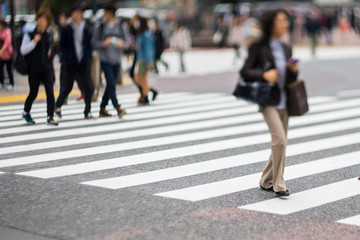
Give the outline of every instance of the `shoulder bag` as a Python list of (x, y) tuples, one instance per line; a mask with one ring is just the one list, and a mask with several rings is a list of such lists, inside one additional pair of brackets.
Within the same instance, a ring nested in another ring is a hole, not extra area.
[(287, 108), (289, 116), (299, 116), (303, 115), (307, 112), (308, 112), (309, 108), (307, 100), (307, 95), (304, 81), (300, 80), (299, 80), (287, 85)]

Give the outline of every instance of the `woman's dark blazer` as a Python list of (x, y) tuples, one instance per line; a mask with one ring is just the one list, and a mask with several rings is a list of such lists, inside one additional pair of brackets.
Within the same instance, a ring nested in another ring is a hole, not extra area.
[[(249, 48), (248, 57), (245, 62), (243, 67), (240, 72), (241, 77), (246, 81), (267, 81), (263, 77), (264, 72), (270, 69), (276, 68), (275, 62), (269, 43), (262, 41), (257, 41), (252, 44)], [(269, 101), (268, 105), (278, 105), (280, 98), (280, 90), (277, 84), (275, 84), (272, 90)], [(293, 83), (297, 78), (298, 74), (287, 68), (286, 77), (286, 84)], [(285, 51), (286, 60), (290, 59), (292, 55), (292, 50), (290, 46), (284, 43), (283, 42), (283, 46)], [(267, 70), (264, 70), (266, 64), (270, 66), (266, 66)]]

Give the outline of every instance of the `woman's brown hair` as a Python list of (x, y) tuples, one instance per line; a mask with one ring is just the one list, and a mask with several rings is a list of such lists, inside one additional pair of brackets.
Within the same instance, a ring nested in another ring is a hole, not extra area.
[(52, 24), (53, 20), (53, 16), (50, 10), (46, 9), (39, 9), (37, 13), (36, 12), (36, 16), (35, 20), (37, 21), (39, 18), (44, 17), (48, 20), (48, 26), (50, 26)]
[(6, 28), (8, 24), (7, 23), (4, 19), (1, 19), (0, 22), (0, 26), (4, 26), (2, 27)]

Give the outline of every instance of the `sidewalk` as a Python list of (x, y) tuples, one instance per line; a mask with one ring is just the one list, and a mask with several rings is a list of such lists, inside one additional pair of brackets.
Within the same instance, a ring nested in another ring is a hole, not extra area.
[[(149, 81), (156, 81), (156, 79), (175, 79), (193, 76), (205, 76), (211, 74), (219, 74), (227, 72), (238, 72), (243, 64), (245, 57), (245, 51), (242, 52), (242, 58), (239, 60), (234, 62), (234, 53), (232, 49), (202, 49), (193, 49), (185, 54), (184, 59), (185, 59), (186, 71), (185, 73), (179, 72), (180, 66), (178, 53), (171, 51), (166, 51), (163, 55), (162, 59), (169, 63), (170, 67), (168, 71), (159, 63), (159, 75), (150, 74)], [(354, 58), (360, 58), (360, 45), (358, 46), (322, 46), (318, 48), (316, 57), (313, 57), (309, 46), (295, 46), (293, 52), (293, 56), (299, 59), (300, 63), (313, 62), (321, 60), (349, 59)], [(28, 83), (27, 76), (22, 76), (14, 71), (15, 85), (15, 90), (11, 92), (0, 91), (0, 104), (16, 102), (20, 103), (25, 101), (28, 93)], [(59, 77), (58, 79), (60, 65), (56, 62), (55, 67), (57, 76), (55, 86), (54, 84), (55, 95), (58, 96), (59, 86)], [(128, 86), (132, 84), (128, 76), (125, 74), (124, 84), (118, 88), (118, 89)], [(37, 99), (45, 99), (46, 97), (44, 89), (41, 85)], [(75, 82), (71, 96), (78, 96), (80, 93)], [(125, 67), (129, 65), (129, 62), (123, 64)]]

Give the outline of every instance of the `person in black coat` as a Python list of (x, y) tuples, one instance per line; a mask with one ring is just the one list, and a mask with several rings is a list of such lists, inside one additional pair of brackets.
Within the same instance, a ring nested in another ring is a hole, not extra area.
[(53, 46), (53, 38), (50, 32), (46, 31), (52, 22), (52, 15), (49, 10), (42, 9), (37, 12), (36, 17), (37, 26), (33, 32), (25, 34), (23, 37), (20, 49), (21, 55), (25, 56), (26, 61), (28, 64), (28, 78), (30, 90), (29, 94), (25, 102), (22, 117), (26, 122), (28, 124), (35, 124), (35, 121), (31, 118), (30, 112), (32, 105), (38, 94), (40, 83), (43, 83), (46, 92), (47, 100), (47, 124), (55, 126), (59, 125), (53, 118), (55, 101), (53, 87), (53, 75), (52, 52), (54, 51)]
[(61, 111), (61, 107), (71, 91), (73, 87), (75, 76), (81, 76), (80, 80), (85, 91), (85, 106), (84, 115), (85, 119), (94, 119), (90, 112), (91, 112), (91, 101), (93, 90), (90, 72), (90, 60), (92, 56), (91, 35), (89, 30), (83, 18), (83, 9), (79, 6), (74, 6), (71, 11), (71, 18), (67, 26), (61, 30), (60, 43), (60, 50), (62, 54), (62, 58), (63, 62), (66, 66), (66, 80), (65, 88), (63, 88), (56, 102), (56, 108), (55, 113), (60, 119), (62, 116)]
[(297, 80), (298, 66), (296, 61), (291, 58), (291, 47), (284, 43), (280, 40), (283, 35), (287, 33), (289, 26), (288, 14), (284, 10), (266, 11), (262, 17), (263, 37), (258, 41), (252, 44), (249, 49), (248, 57), (240, 73), (244, 80), (249, 81), (266, 81), (274, 84), (272, 90), (268, 104), (264, 107), (259, 107), (267, 124), (272, 138), (271, 147), (272, 151), (268, 162), (263, 172), (260, 182), (261, 189), (268, 191), (274, 191), (277, 196), (290, 196), (284, 180), (285, 152), (287, 140), (288, 121), (289, 117), (287, 109), (287, 96), (286, 85)]
[(162, 29), (161, 31), (159, 22), (156, 22), (156, 28), (153, 34), (154, 38), (155, 48), (154, 70), (157, 75), (159, 71), (158, 72), (157, 62), (160, 61), (165, 67), (167, 71), (169, 68), (168, 63), (161, 59), (161, 56), (165, 49), (165, 38), (164, 40)]

